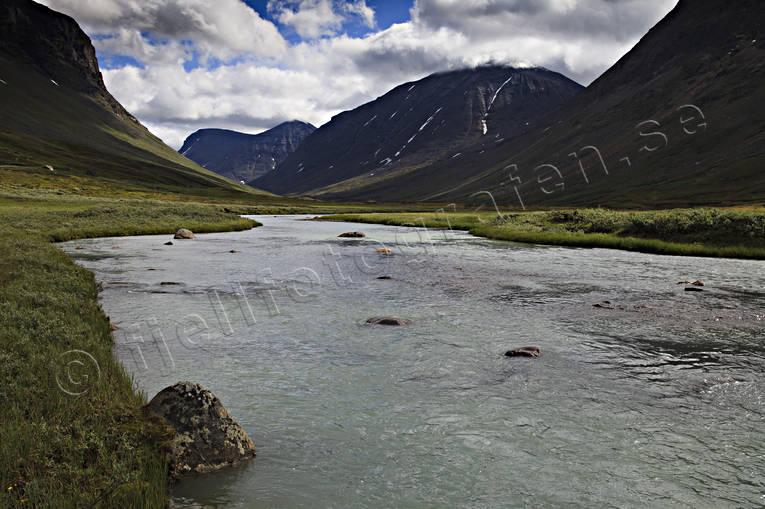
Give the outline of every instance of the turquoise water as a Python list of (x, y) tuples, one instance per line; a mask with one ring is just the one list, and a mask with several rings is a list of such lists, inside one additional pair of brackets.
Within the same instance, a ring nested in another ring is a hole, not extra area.
[[(97, 239), (64, 244), (64, 248), (103, 283), (102, 304), (116, 326), (114, 351), (149, 397), (177, 380), (195, 380), (214, 392), (255, 441), (258, 456), (251, 462), (217, 473), (183, 481), (174, 490), (173, 507), (291, 508), (298, 507), (760, 507), (765, 505), (765, 262), (667, 257), (599, 249), (554, 248), (488, 241), (460, 233), (385, 226), (310, 222), (294, 216), (256, 217), (264, 226), (248, 232), (211, 234), (165, 246), (168, 236)], [(381, 315), (405, 317), (413, 323), (402, 328), (363, 325), (367, 318)], [(503, 357), (505, 349), (529, 345), (540, 347), (538, 359)], [(704, 292), (685, 292), (678, 281), (704, 279)], [(367, 239), (343, 240), (336, 235), (353, 229), (367, 232)], [(373, 252), (384, 245), (394, 250), (390, 257)]]

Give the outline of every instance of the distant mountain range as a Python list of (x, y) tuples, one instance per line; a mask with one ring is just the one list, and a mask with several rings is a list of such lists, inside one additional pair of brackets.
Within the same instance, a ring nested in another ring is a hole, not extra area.
[(435, 75), (413, 84), (402, 85), (375, 101), (340, 115), (308, 137), (297, 151), (269, 175), (255, 181), (254, 185), (281, 193), (302, 193), (327, 199), (428, 200), (488, 203), (490, 194), (499, 203), (521, 206), (575, 205), (629, 207), (717, 205), (765, 202), (765, 10), (759, 1), (681, 0), (634, 48), (580, 94), (576, 85), (550, 71), (497, 68)]
[(316, 129), (313, 125), (299, 121), (289, 121), (281, 124), (260, 134), (252, 135), (224, 129), (204, 129), (196, 131), (187, 138), (180, 150), (181, 154), (208, 169), (233, 180), (248, 182), (264, 175), (271, 171), (299, 146), (301, 142)]
[(223, 178), (180, 155), (148, 131), (113, 98), (104, 85), (92, 43), (73, 19), (29, 0), (3, 0), (0, 4), (0, 163), (0, 172), (19, 172), (45, 179), (52, 175), (99, 179), (111, 186), (129, 186), (136, 189), (184, 192), (195, 190), (224, 194), (229, 192), (253, 194), (252, 189)]
[(276, 170), (252, 182), (253, 186), (279, 193), (331, 194), (340, 195), (384, 182), (442, 161), (461, 161), (465, 150), (484, 150), (502, 143), (530, 129), (538, 119), (565, 104), (583, 88), (559, 73), (537, 68), (523, 69), (504, 66), (487, 66), (431, 75), (419, 81), (400, 85), (376, 100), (334, 117), (308, 137)]

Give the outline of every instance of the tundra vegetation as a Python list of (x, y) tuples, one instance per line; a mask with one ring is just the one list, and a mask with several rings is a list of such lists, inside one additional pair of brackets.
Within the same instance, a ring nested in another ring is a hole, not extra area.
[(755, 207), (721, 209), (683, 209), (648, 211), (627, 211), (600, 209), (555, 210), (522, 212), (514, 211), (468, 211), (457, 209), (442, 209), (436, 212), (422, 213), (395, 213), (345, 214), (323, 217), (324, 220), (461, 230), (467, 231), (474, 235), (493, 239), (517, 242), (589, 248), (598, 247), (671, 255), (765, 259), (765, 209)]

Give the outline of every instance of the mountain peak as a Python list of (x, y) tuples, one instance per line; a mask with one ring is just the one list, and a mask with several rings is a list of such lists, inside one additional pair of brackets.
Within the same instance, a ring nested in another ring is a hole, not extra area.
[(0, 55), (33, 68), (42, 75), (50, 79), (55, 86), (59, 86), (85, 94), (108, 108), (118, 117), (138, 125), (138, 121), (118, 103), (106, 89), (98, 64), (95, 50), (89, 38), (73, 18), (30, 0), (4, 0), (0, 6), (0, 31), (3, 35), (3, 43), (0, 47)]
[(208, 169), (233, 180), (248, 182), (271, 171), (291, 153), (295, 150), (302, 141), (316, 129), (312, 124), (296, 120), (290, 120), (282, 123), (264, 132), (253, 135), (225, 129), (208, 128), (199, 130), (188, 136), (180, 150), (180, 153)]
[(517, 135), (543, 115), (555, 110), (583, 88), (565, 76), (540, 68), (523, 68), (504, 65), (487, 65), (435, 73), (417, 81), (399, 85), (378, 99), (337, 115), (313, 134), (273, 172), (252, 184), (279, 193), (322, 193), (343, 182), (351, 187), (390, 178), (396, 174), (408, 172), (440, 160), (456, 158), (469, 147), (494, 145)]

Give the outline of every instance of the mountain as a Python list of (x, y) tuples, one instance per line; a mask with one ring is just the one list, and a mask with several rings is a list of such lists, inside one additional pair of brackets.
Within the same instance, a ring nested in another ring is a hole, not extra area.
[(214, 194), (237, 193), (252, 194), (253, 190), (227, 180), (181, 156), (148, 131), (113, 98), (104, 85), (92, 43), (73, 19), (29, 0), (4, 0), (0, 6), (0, 124), (0, 175), (28, 183), (53, 178), (97, 179), (103, 185), (178, 192), (200, 190)]
[(281, 124), (260, 134), (253, 135), (222, 129), (204, 129), (196, 131), (187, 138), (180, 150), (181, 154), (208, 169), (233, 180), (248, 182), (262, 176), (271, 171), (290, 154), (295, 151), (299, 144), (316, 129), (313, 125), (298, 121), (289, 121)]
[(572, 205), (576, 206), (655, 207), (765, 203), (765, 11), (759, 1), (683, 0), (640, 40), (638, 44), (605, 73), (561, 109), (540, 120), (525, 133), (495, 147), (465, 151), (459, 160), (438, 161), (416, 172), (324, 193), (322, 197), (392, 200), (472, 201), (486, 205), (489, 191), (499, 203), (520, 206)]
[(516, 68), (505, 66), (486, 66), (431, 75), (419, 81), (400, 85), (376, 100), (336, 116), (309, 136), (293, 153), (272, 172), (252, 182), (254, 186), (281, 194), (296, 193), (315, 195), (331, 193), (338, 195), (355, 194), (354, 190), (410, 173), (415, 175), (419, 170), (440, 161), (460, 160), (465, 150), (485, 150), (514, 137), (528, 129), (539, 117), (557, 109), (580, 91), (582, 87), (564, 76), (541, 68)]

